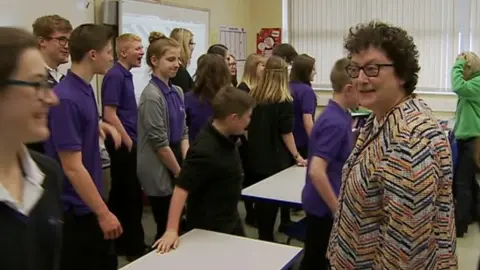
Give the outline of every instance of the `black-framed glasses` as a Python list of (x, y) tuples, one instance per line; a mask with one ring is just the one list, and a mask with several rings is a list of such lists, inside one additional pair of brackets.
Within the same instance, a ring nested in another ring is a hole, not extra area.
[(348, 65), (345, 69), (350, 78), (358, 78), (360, 74), (360, 71), (363, 70), (364, 74), (369, 77), (377, 77), (379, 74), (381, 68), (384, 67), (390, 67), (395, 66), (392, 64), (368, 64), (364, 66), (362, 66)]
[(43, 96), (43, 95), (52, 90), (52, 85), (46, 80), (41, 81), (37, 82), (31, 82), (20, 80), (7, 80), (0, 82), (0, 86), (22, 86), (33, 87), (36, 91), (37, 97)]
[(58, 41), (61, 46), (66, 46), (69, 42), (69, 38), (62, 36), (60, 37), (49, 37), (49, 39), (54, 39)]

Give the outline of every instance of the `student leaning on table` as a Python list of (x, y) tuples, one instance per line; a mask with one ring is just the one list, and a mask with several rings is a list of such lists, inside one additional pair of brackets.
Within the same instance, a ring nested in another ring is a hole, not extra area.
[(212, 101), (213, 113), (213, 120), (204, 127), (191, 147), (183, 164), (180, 175), (177, 179), (170, 206), (167, 229), (165, 233), (154, 245), (161, 254), (177, 248), (179, 239), (178, 235), (180, 219), (185, 203), (188, 202), (186, 214), (188, 229), (196, 228), (242, 236), (244, 236), (243, 225), (238, 212), (237, 207), (241, 194), (243, 175), (240, 158), (236, 145), (236, 138), (243, 133), (249, 123), (254, 101), (246, 92), (230, 86), (221, 89)]
[(351, 27), (344, 46), (351, 56), (351, 63), (346, 70), (358, 91), (360, 104), (373, 112), (361, 130), (355, 146), (344, 167), (338, 205), (328, 248), (328, 257), (332, 269), (390, 269), (433, 270), (457, 268), (454, 210), (452, 191), (453, 168), (448, 138), (441, 128), (428, 105), (414, 94), (420, 69), (417, 49), (412, 37), (403, 29), (376, 21)]
[(140, 97), (138, 109), (138, 123), (137, 173), (141, 184), (145, 193), (148, 197), (157, 228), (155, 241), (165, 232), (169, 206), (175, 179), (180, 174), (181, 164), (189, 147), (188, 134), (185, 118), (184, 96), (181, 88), (172, 84), (170, 79), (174, 77), (180, 65), (180, 46), (178, 42), (158, 32), (151, 32), (149, 38), (149, 44), (146, 55), (146, 63), (152, 70), (151, 80), (145, 87)]
[(37, 48), (37, 42), (33, 35), (23, 30), (7, 27), (0, 27), (0, 97), (0, 185), (0, 270), (57, 270), (59, 266), (61, 239), (61, 224), (62, 208), (60, 199), (62, 175), (60, 167), (55, 161), (34, 151), (28, 151), (24, 144), (45, 140), (49, 135), (47, 124), (47, 114), (50, 107), (56, 105), (58, 101), (47, 80), (47, 74), (42, 56)]

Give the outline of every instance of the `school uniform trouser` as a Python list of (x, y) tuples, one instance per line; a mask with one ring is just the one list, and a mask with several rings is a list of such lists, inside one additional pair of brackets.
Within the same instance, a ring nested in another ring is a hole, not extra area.
[(97, 218), (93, 213), (82, 215), (77, 215), (71, 212), (65, 212), (64, 217), (62, 245), (61, 260), (61, 270), (116, 270), (118, 266), (117, 257), (115, 251), (114, 242), (111, 240), (105, 240)]
[(165, 233), (168, 220), (168, 215), (170, 204), (171, 199), (171, 195), (166, 196), (149, 196), (148, 198), (152, 211), (153, 216), (156, 224), (156, 230), (155, 241), (163, 236), (164, 232)]
[(302, 157), (302, 158), (307, 159), (308, 157), (308, 145), (305, 146), (297, 147), (297, 149), (299, 153)]
[(144, 230), (142, 224), (143, 207), (142, 190), (137, 175), (136, 167), (137, 163), (136, 157), (137, 156), (135, 143), (130, 152), (124, 144), (118, 149), (114, 149), (114, 144), (111, 138), (107, 138), (105, 145), (109, 154), (111, 162), (110, 173), (111, 171), (111, 187), (108, 202), (109, 209), (119, 220), (123, 229), (123, 234), (115, 241), (116, 247), (118, 252), (128, 256), (134, 256), (143, 255), (145, 249), (144, 238)]
[(300, 266), (300, 270), (327, 270), (329, 266), (328, 260), (326, 256), (331, 230), (333, 225), (333, 221), (332, 217), (328, 216), (321, 217), (317, 216), (307, 213), (306, 218), (306, 235), (304, 245), (304, 255)]
[(474, 160), (475, 142), (475, 138), (464, 140), (457, 140), (458, 152), (458, 160), (457, 165), (454, 171), (454, 192), (456, 203), (455, 212), (457, 235), (462, 236), (467, 230), (469, 224), (473, 219), (477, 218), (480, 213), (479, 208), (479, 188), (475, 176), (477, 167)]
[[(165, 233), (168, 220), (168, 216), (171, 198), (172, 198), (172, 194), (165, 196), (148, 196), (149, 201), (157, 228), (155, 239), (156, 240), (163, 236), (164, 232)], [(182, 158), (181, 151), (180, 142), (176, 143), (170, 143), (169, 147), (170, 147), (176, 159), (181, 167), (182, 162)], [(173, 173), (172, 176), (173, 179)]]
[[(275, 223), (279, 207), (274, 203), (266, 201), (257, 201), (254, 206), (255, 214), (257, 221), (258, 232), (260, 241), (261, 240), (274, 242), (274, 231)], [(281, 207), (281, 224), (286, 224), (290, 222), (290, 208), (286, 207)], [(269, 177), (269, 176), (255, 174), (251, 174), (250, 176), (253, 182), (256, 183), (265, 179)]]

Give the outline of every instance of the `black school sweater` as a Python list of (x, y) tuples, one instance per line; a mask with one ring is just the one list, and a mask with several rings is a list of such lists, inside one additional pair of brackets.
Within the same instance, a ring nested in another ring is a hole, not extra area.
[(59, 269), (62, 224), (61, 219), (62, 211), (60, 198), (62, 178), (62, 172), (59, 165), (52, 159), (36, 152), (30, 151), (31, 156), (45, 176), (43, 184), (44, 193), (27, 217), (14, 210), (5, 204), (0, 202), (0, 270), (55, 270)]

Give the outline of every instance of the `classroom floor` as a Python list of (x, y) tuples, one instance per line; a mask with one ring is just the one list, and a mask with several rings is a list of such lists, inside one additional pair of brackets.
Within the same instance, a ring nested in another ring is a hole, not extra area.
[[(466, 237), (457, 239), (457, 252), (459, 263), (459, 270), (473, 270), (477, 269), (477, 263), (480, 256), (480, 233), (479, 226), (475, 224), (470, 226)], [(155, 234), (156, 227), (150, 209), (146, 208), (144, 212), (143, 221), (146, 239), (146, 243), (152, 243)], [(245, 225), (245, 229), (248, 237), (255, 238), (257, 237), (257, 233), (256, 229)], [(276, 240), (281, 243), (285, 243), (286, 239), (285, 235), (277, 232)], [(246, 216), (242, 201), (239, 204), (239, 210), (242, 217)], [(124, 257), (119, 257), (119, 262), (120, 268), (128, 263)], [(292, 240), (291, 245), (302, 247), (302, 243), (298, 241)], [(303, 217), (300, 215), (292, 215), (292, 220), (297, 220)], [(298, 265), (294, 265), (293, 269), (298, 269)]]

